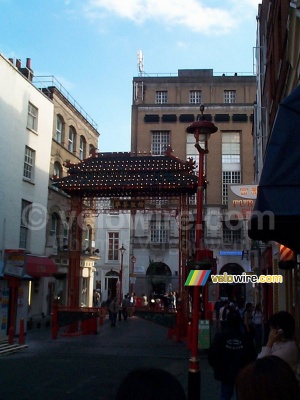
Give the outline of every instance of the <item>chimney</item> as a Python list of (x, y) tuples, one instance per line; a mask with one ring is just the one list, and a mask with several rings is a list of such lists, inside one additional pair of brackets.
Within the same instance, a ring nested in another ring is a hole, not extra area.
[(23, 75), (30, 81), (32, 81), (33, 76), (33, 72), (31, 68), (31, 60), (32, 59), (28, 58), (26, 60), (26, 67), (21, 68), (21, 60), (17, 59), (16, 64), (16, 66)]
[(9, 58), (9, 60), (13, 65), (14, 61), (13, 58)]

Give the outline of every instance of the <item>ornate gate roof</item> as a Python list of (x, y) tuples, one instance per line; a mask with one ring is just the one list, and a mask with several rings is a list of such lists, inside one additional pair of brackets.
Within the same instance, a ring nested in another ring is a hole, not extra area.
[(182, 194), (187, 194), (191, 195), (196, 193), (197, 187), (198, 179), (194, 172), (194, 164), (193, 160), (185, 161), (173, 156), (169, 150), (166, 155), (158, 156), (135, 154), (127, 152), (123, 153), (116, 152), (108, 153), (97, 153), (75, 165), (69, 162), (65, 163), (68, 168), (68, 176), (63, 178), (54, 179), (54, 186), (73, 196), (86, 197), (155, 197), (159, 196), (166, 197), (178, 196)]

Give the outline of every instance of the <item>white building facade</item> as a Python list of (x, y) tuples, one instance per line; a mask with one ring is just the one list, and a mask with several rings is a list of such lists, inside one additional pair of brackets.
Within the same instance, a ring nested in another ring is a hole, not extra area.
[[(1, 179), (0, 192), (1, 203), (0, 214), (0, 251), (2, 266), (5, 262), (5, 256), (8, 250), (21, 251), (27, 254), (41, 257), (45, 255), (45, 244), (47, 217), (48, 184), (53, 120), (53, 104), (47, 97), (32, 84), (31, 79), (29, 61), (26, 69), (22, 68), (19, 59), (16, 64), (0, 55), (0, 103), (0, 128), (2, 144), (0, 152)], [(36, 293), (29, 278), (25, 280), (20, 278), (21, 283), (18, 289), (18, 305), (16, 327), (18, 327), (18, 317), (26, 318), (27, 314), (28, 295), (30, 303), (31, 296), (30, 291), (34, 294), (36, 309), (31, 309), (32, 313), (46, 313), (47, 279), (42, 281)], [(0, 335), (5, 335), (7, 328), (5, 322), (8, 315), (1, 315), (1, 326)], [(8, 282), (3, 275), (0, 282), (2, 294), (7, 292)], [(2, 297), (6, 303), (7, 296)], [(2, 309), (9, 310), (2, 305)]]

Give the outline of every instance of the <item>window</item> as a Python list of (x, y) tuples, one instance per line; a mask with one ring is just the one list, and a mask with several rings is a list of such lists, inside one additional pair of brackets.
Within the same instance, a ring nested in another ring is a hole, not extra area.
[(84, 137), (82, 136), (80, 136), (80, 141), (79, 152), (79, 156), (81, 160), (84, 160), (86, 157), (86, 142)]
[(27, 124), (27, 128), (31, 129), (32, 130), (37, 131), (38, 123), (38, 110), (33, 104), (29, 103), (28, 104), (28, 111)]
[(228, 221), (223, 223), (223, 242), (224, 244), (241, 243), (242, 241), (242, 229), (234, 226), (233, 225), (231, 230), (230, 226), (228, 226), (230, 221)]
[(111, 261), (118, 261), (119, 259), (119, 233), (117, 232), (108, 232), (108, 260)]
[(59, 216), (55, 213), (53, 213), (51, 217), (51, 221), (50, 234), (52, 236), (57, 236), (59, 227)]
[(167, 243), (169, 240), (169, 221), (165, 221), (161, 220), (163, 221), (151, 221), (150, 230), (150, 241), (153, 243)]
[(68, 250), (68, 245), (69, 229), (69, 220), (67, 217), (67, 220), (63, 222), (63, 246), (62, 250)]
[[(89, 251), (89, 253), (92, 249), (92, 228), (89, 224), (88, 226), (87, 224), (85, 232), (84, 245), (84, 251)], [(87, 250), (88, 249), (90, 250)]]
[(158, 123), (160, 118), (159, 115), (155, 114), (146, 114), (144, 117), (144, 122), (147, 123)]
[(57, 178), (61, 178), (62, 176), (62, 168), (59, 162), (55, 161), (57, 162), (54, 162), (54, 166), (53, 175), (57, 177)]
[(240, 171), (223, 171), (222, 174), (222, 204), (224, 205), (228, 204), (228, 189), (227, 185), (230, 184), (237, 184), (241, 183), (241, 175)]
[(166, 91), (156, 91), (156, 95), (155, 102), (157, 104), (163, 104), (167, 103), (168, 92)]
[(223, 132), (222, 135), (222, 163), (240, 163), (240, 136), (239, 132)]
[(60, 143), (62, 142), (63, 132), (63, 121), (62, 117), (58, 115), (56, 119), (56, 138), (55, 136), (56, 141)]
[(152, 146), (151, 151), (153, 155), (162, 155), (166, 152), (167, 147), (170, 143), (170, 132), (168, 131), (155, 131), (153, 132), (152, 133)]
[(202, 96), (202, 92), (199, 90), (191, 90), (189, 94), (189, 103), (194, 104), (201, 104)]
[(31, 203), (25, 200), (22, 200), (21, 207), (21, 213), (20, 230), (19, 247), (22, 249), (27, 249), (29, 238), (30, 217), (31, 207)]
[(224, 90), (224, 103), (236, 103), (236, 91), (234, 90)]
[(75, 133), (75, 129), (71, 126), (69, 129), (68, 147), (68, 149), (70, 152), (74, 152), (75, 150), (75, 139), (76, 135)]
[(25, 146), (24, 168), (23, 173), (23, 177), (28, 180), (32, 181), (34, 177), (34, 171), (35, 155), (35, 151), (30, 148), (27, 146)]

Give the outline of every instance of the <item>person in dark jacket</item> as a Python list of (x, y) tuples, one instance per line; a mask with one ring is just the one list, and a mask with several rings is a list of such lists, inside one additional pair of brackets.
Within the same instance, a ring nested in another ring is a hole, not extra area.
[(227, 329), (223, 332), (216, 333), (208, 352), (208, 360), (212, 368), (213, 366), (215, 379), (221, 381), (221, 389), (220, 400), (230, 400), (234, 393), (234, 382), (236, 377), (241, 369), (256, 358), (256, 352), (253, 342), (249, 336), (244, 334), (241, 330), (241, 317), (237, 311), (230, 311), (227, 316)]

